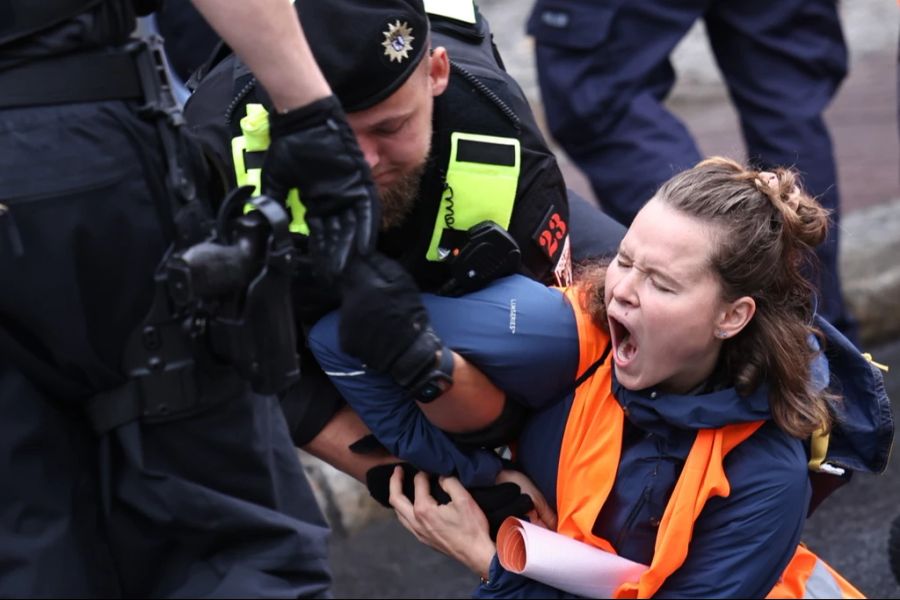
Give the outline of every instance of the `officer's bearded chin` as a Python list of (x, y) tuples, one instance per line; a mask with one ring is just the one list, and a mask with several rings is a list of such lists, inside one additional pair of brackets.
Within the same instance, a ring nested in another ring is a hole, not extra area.
[(411, 212), (418, 198), (422, 177), (427, 163), (427, 159), (418, 166), (398, 179), (389, 186), (378, 188), (381, 204), (381, 231), (388, 231), (403, 224)]

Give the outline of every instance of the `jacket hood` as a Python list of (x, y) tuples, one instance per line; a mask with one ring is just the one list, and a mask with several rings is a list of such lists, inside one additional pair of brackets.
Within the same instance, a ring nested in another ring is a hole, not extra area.
[(613, 392), (631, 422), (641, 428), (662, 435), (670, 428), (694, 430), (722, 427), (731, 424), (771, 419), (767, 386), (763, 385), (748, 396), (741, 397), (733, 387), (706, 393), (687, 395), (663, 393), (651, 388), (638, 391), (627, 390), (617, 381), (613, 372)]
[(890, 400), (886, 392), (881, 372), (845, 337), (829, 323), (817, 316), (815, 324), (825, 335), (825, 353), (829, 366), (829, 388), (842, 398), (832, 406), (836, 419), (830, 436), (826, 460), (835, 465), (853, 470), (876, 473), (880, 473), (886, 468), (893, 440), (894, 426)]

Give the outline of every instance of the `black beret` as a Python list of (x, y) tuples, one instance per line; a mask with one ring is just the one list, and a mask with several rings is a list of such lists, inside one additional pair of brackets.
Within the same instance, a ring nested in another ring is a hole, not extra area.
[(422, 0), (296, 0), (295, 4), (303, 29), (315, 58), (333, 91), (348, 113), (368, 108), (387, 98), (402, 85), (415, 70), (427, 50), (429, 24)]

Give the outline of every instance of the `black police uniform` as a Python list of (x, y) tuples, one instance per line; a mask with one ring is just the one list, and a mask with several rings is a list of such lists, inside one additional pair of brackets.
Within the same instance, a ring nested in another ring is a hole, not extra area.
[(426, 252), (445, 185), (451, 133), (460, 131), (517, 139), (521, 142), (521, 166), (509, 231), (522, 252), (522, 273), (547, 283), (558, 283), (553, 274), (563, 250), (560, 244), (551, 252), (540, 244), (541, 235), (548, 227), (548, 216), (558, 213), (568, 229), (572, 256), (575, 261), (615, 253), (625, 229), (566, 187), (555, 157), (545, 142), (525, 96), (518, 84), (505, 70), (485, 17), (476, 12), (477, 23), (471, 25), (434, 15), (430, 15), (432, 47), (443, 46), (447, 48), (451, 63), (451, 74), (446, 91), (435, 99), (434, 132), (431, 157), (423, 177), (422, 201), (416, 203), (413, 213), (403, 226), (382, 236), (380, 247), (407, 267), (424, 291), (438, 290), (449, 277), (448, 264), (425, 261)]
[(325, 559), (327, 529), (296, 458), (277, 400), (253, 394), (241, 380), (207, 408), (179, 418), (152, 423), (135, 420), (97, 435), (86, 417), (85, 406), (100, 394), (124, 383), (122, 360), (126, 338), (141, 323), (153, 296), (153, 274), (173, 233), (165, 181), (167, 171), (158, 127), (138, 115), (143, 93), (127, 83), (135, 74), (123, 48), (135, 26), (134, 6), (117, 0), (61, 0), (45, 4), (26, 0), (0, 3), (0, 281), (0, 482), (0, 596), (314, 596), (327, 594), (330, 578)]
[[(411, 273), (422, 291), (441, 291), (452, 275), (448, 263), (426, 259), (439, 208), (446, 199), (447, 173), (451, 147), (451, 133), (461, 131), (518, 140), (521, 148), (521, 166), (508, 230), (522, 252), (521, 272), (547, 283), (555, 283), (554, 270), (564, 253), (563, 243), (549, 250), (541, 244), (541, 236), (556, 214), (564, 234), (571, 234), (572, 254), (575, 260), (615, 253), (625, 229), (584, 200), (567, 191), (555, 158), (545, 143), (521, 88), (505, 71), (486, 20), (477, 11), (475, 24), (430, 14), (431, 46), (446, 46), (452, 65), (447, 90), (435, 99), (432, 146), (418, 198), (410, 215), (402, 225), (380, 235), (378, 249), (401, 263)], [(231, 139), (242, 134), (239, 123), (248, 103), (268, 104), (267, 96), (240, 61), (225, 48), (216, 52), (194, 77), (195, 90), (185, 107), (186, 120), (214, 163), (234, 186)], [(338, 395), (306, 349), (302, 348), (304, 378), (283, 402), (295, 442), (300, 446), (311, 440), (340, 405)], [(316, 27), (308, 17), (303, 24), (314, 52), (348, 56), (347, 63), (365, 61), (366, 57), (353, 56), (331, 37), (329, 28)], [(314, 306), (323, 295), (311, 278), (301, 275), (294, 290), (299, 313), (314, 318), (325, 312)], [(349, 113), (360, 108), (358, 100), (373, 104), (362, 88), (349, 90), (356, 100), (343, 95), (341, 82), (330, 82)], [(342, 73), (341, 77), (353, 84), (353, 77)], [(374, 57), (373, 71), (382, 68)], [(381, 89), (379, 99), (387, 96)]]

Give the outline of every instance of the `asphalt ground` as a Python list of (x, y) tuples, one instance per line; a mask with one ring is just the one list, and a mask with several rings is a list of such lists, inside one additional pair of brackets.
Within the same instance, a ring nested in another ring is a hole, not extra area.
[[(386, 517), (347, 537), (334, 537), (331, 546), (331, 559), (334, 577), (333, 594), (338, 598), (468, 598), (477, 585), (477, 577), (456, 562), (421, 544), (385, 510)], [(870, 598), (900, 598), (900, 586), (891, 573), (887, 557), (887, 542), (890, 523), (900, 512), (900, 462), (893, 460), (885, 473), (877, 476), (856, 474), (850, 483), (832, 494), (807, 522), (803, 539), (811, 549), (833, 566)], [(894, 417), (896, 423), (900, 402), (900, 339), (870, 350), (876, 360), (894, 367), (885, 377), (888, 393), (894, 400)]]

